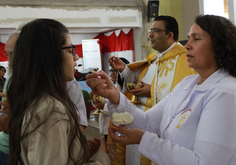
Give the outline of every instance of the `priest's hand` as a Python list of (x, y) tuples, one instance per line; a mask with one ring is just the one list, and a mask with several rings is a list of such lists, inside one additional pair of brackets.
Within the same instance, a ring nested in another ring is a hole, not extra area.
[(140, 84), (141, 82), (141, 87), (140, 88), (131, 90), (132, 94), (136, 96), (145, 97), (151, 97), (151, 85), (145, 83), (141, 81)]
[(119, 70), (120, 72), (124, 72), (123, 71), (125, 68), (125, 64), (120, 58), (113, 56), (112, 55), (109, 59), (109, 63), (111, 67), (112, 67), (116, 70)]

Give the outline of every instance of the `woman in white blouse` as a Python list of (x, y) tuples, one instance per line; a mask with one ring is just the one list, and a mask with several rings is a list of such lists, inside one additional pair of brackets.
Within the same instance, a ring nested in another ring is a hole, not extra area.
[[(201, 15), (196, 18), (194, 23), (190, 29), (188, 36), (189, 40), (185, 47), (188, 50), (186, 55), (189, 67), (195, 69), (199, 75), (188, 76), (177, 85), (173, 91), (160, 102), (147, 112), (143, 112), (133, 108), (132, 113), (134, 120), (130, 127), (134, 129), (118, 128), (109, 128), (109, 133), (113, 140), (119, 142), (127, 144), (140, 144), (139, 148), (139, 152), (158, 164), (165, 165), (236, 165), (236, 159), (236, 83), (236, 27), (227, 19), (222, 17), (210, 15)], [(113, 104), (119, 106), (131, 104), (122, 94), (118, 92), (103, 72), (101, 72), (97, 75), (93, 74), (87, 76), (87, 84), (91, 87), (93, 91), (101, 95), (110, 99), (108, 107)], [(126, 134), (126, 137), (117, 137), (112, 133), (117, 130), (122, 133)]]

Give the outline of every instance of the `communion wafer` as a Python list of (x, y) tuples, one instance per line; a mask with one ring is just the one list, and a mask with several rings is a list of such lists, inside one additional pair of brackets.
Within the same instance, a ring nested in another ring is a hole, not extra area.
[(90, 72), (98, 74), (97, 72), (92, 69), (89, 69)]
[(113, 120), (118, 119), (122, 118), (120, 117), (122, 116), (118, 113), (116, 112), (115, 111), (112, 115)]
[(129, 124), (133, 122), (133, 116), (128, 112), (124, 112), (123, 117), (124, 122), (127, 124)]
[(120, 124), (125, 124), (124, 120), (123, 119), (123, 113), (119, 113), (115, 112), (116, 113), (113, 113), (112, 117), (114, 122)]
[(113, 118), (113, 122), (117, 123), (118, 124), (127, 124), (122, 120), (118, 120), (120, 119), (116, 120), (118, 119), (114, 120)]
[(133, 116), (129, 113), (128, 112), (122, 113), (118, 113), (116, 112), (112, 114), (113, 121), (118, 124), (129, 124), (133, 122)]

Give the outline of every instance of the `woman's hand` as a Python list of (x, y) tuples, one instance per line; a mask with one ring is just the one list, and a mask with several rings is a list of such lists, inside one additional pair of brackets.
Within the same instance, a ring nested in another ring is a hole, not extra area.
[(110, 78), (106, 73), (102, 71), (98, 71), (97, 73), (93, 73), (86, 75), (86, 81), (87, 85), (91, 88), (93, 92), (100, 96), (107, 98), (114, 104), (119, 104), (119, 100), (120, 98), (118, 89), (116, 88)]
[[(142, 137), (145, 132), (142, 130), (134, 128), (135, 129), (128, 129), (124, 127), (109, 127), (109, 134), (113, 141), (116, 142), (126, 144), (139, 144), (142, 138)], [(125, 136), (116, 136), (115, 133), (117, 131), (121, 133), (127, 135)]]

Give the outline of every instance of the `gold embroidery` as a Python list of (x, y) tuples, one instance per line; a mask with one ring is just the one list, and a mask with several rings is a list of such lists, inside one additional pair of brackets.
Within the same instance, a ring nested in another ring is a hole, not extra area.
[[(173, 60), (176, 60), (176, 58), (171, 58), (173, 59), (170, 59), (162, 64), (161, 66), (160, 64), (160, 75), (158, 76), (162, 77), (163, 74), (163, 72), (166, 77), (168, 76), (168, 72), (173, 70), (174, 68), (174, 64)], [(170, 64), (170, 68), (169, 66)], [(165, 74), (164, 72), (165, 70)]]
[(167, 83), (164, 83), (159, 86), (157, 84), (156, 91), (156, 96), (160, 96), (155, 98), (158, 99), (156, 101), (158, 102), (162, 99), (161, 92), (166, 86), (167, 88)]
[(187, 118), (188, 114), (186, 114), (182, 116), (180, 120), (180, 122), (178, 126), (175, 127), (180, 129), (180, 124)]
[(188, 116), (191, 112), (191, 109), (189, 109), (185, 110), (183, 113), (182, 111), (180, 121), (178, 125), (178, 126), (175, 127), (179, 129), (180, 129), (180, 124), (185, 121)]

